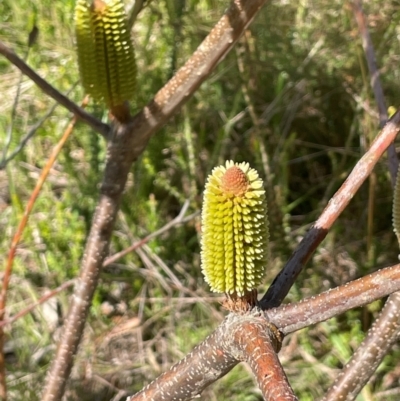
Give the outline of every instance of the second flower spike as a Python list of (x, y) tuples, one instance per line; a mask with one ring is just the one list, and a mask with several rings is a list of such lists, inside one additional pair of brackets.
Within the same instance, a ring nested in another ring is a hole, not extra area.
[(98, 101), (104, 101), (110, 110), (133, 98), (136, 87), (136, 70), (133, 47), (128, 26), (123, 0), (78, 0), (75, 9), (75, 26), (79, 68), (82, 84), (86, 92)]

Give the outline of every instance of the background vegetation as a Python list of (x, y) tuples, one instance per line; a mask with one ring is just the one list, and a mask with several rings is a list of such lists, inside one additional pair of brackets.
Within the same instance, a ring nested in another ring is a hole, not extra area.
[[(111, 248), (113, 254), (166, 224), (178, 214), (186, 200), (190, 201), (187, 215), (200, 210), (205, 179), (212, 168), (228, 159), (250, 162), (266, 181), (270, 211), (271, 255), (264, 286), (258, 290), (263, 293), (309, 226), (313, 222), (378, 132), (378, 120), (364, 57), (352, 11), (342, 1), (275, 1), (267, 4), (244, 37), (178, 115), (157, 134), (131, 172)], [(103, 272), (69, 388), (68, 399), (93, 400), (120, 399), (140, 389), (203, 339), (224, 316), (217, 297), (212, 297), (199, 271), (199, 215), (172, 229), (109, 266)], [(57, 162), (36, 205), (16, 258), (9, 303), (11, 315), (26, 307), (53, 288), (76, 276), (97, 198), (105, 153), (105, 141), (83, 124), (78, 125)], [(384, 159), (341, 217), (291, 291), (286, 301), (297, 301), (397, 261), (398, 247), (391, 226), (391, 183)], [(188, 58), (221, 15), (228, 3), (214, 0), (167, 0), (148, 3), (140, 14), (133, 31), (137, 59), (139, 90), (132, 108), (138, 111)], [(27, 52), (27, 38), (35, 20), (40, 32), (38, 42), (29, 54), (28, 63), (57, 88), (79, 104), (82, 99), (73, 40), (73, 1), (25, 0), (0, 0), (0, 37), (21, 55)], [(289, 336), (280, 355), (291, 383), (300, 399), (305, 401), (319, 398), (359, 343), (381, 305), (377, 303)], [(67, 309), (69, 291), (65, 292), (8, 327), (7, 349), (10, 399), (38, 400), (45, 373), (52, 356), (62, 318)], [(4, 260), (14, 231), (45, 161), (70, 119), (70, 113), (59, 107), (42, 124), (25, 148), (0, 173), (0, 243)], [(22, 78), (21, 94), (15, 118), (10, 117), (20, 72), (0, 57), (0, 150), (6, 148), (8, 127), (13, 124), (9, 153), (15, 149), (29, 130), (43, 118), (54, 102), (40, 92), (28, 78)], [(387, 103), (399, 106), (400, 8), (396, 2), (370, 1), (364, 5), (381, 72)], [(261, 400), (261, 396), (246, 367), (241, 365), (203, 394), (203, 400)], [(398, 347), (386, 359), (358, 400), (398, 400), (400, 373), (397, 362), (400, 351)], [(102, 119), (108, 118), (103, 109), (91, 103), (89, 111)]]

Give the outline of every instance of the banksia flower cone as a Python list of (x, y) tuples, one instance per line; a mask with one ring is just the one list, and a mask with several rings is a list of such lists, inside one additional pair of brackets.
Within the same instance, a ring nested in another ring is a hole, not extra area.
[(234, 298), (243, 298), (254, 291), (264, 275), (268, 252), (268, 228), (266, 199), (262, 181), (255, 170), (249, 167), (248, 163), (236, 163), (228, 160), (224, 166), (216, 167), (208, 178), (205, 189), (202, 216), (202, 238), (201, 247), (202, 269), (206, 281), (210, 286), (213, 292), (225, 293)]
[(127, 18), (122, 0), (77, 0), (75, 11), (76, 38), (79, 68), (82, 84), (86, 92), (98, 101), (104, 101), (110, 109), (123, 104), (126, 101), (131, 99), (135, 91), (136, 85), (136, 71), (133, 47), (129, 32)]

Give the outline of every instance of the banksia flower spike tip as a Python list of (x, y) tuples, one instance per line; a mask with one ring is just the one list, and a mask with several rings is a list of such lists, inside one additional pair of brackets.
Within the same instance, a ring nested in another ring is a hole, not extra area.
[(77, 0), (75, 11), (75, 25), (78, 60), (81, 79), (85, 91), (97, 101), (104, 102), (112, 110), (119, 107), (132, 98), (136, 88), (136, 71), (133, 47), (128, 26), (123, 0)]
[(268, 228), (266, 199), (262, 181), (255, 170), (249, 167), (249, 163), (236, 163), (228, 160), (224, 166), (216, 167), (208, 178), (205, 189), (202, 216), (202, 238), (201, 247), (202, 269), (205, 279), (213, 292), (226, 293), (230, 299), (249, 299), (263, 278), (268, 254)]

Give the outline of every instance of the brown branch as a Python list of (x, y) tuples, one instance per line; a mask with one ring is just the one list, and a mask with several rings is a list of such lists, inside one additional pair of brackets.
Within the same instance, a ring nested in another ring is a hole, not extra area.
[(151, 136), (185, 103), (234, 45), (266, 0), (234, 0), (224, 16), (219, 21), (188, 61), (166, 85), (158, 92), (153, 100), (127, 124), (118, 126), (113, 130), (108, 148), (108, 154), (100, 198), (93, 220), (91, 231), (88, 238), (82, 263), (80, 276), (77, 282), (68, 315), (54, 361), (49, 371), (42, 401), (55, 401), (61, 399), (73, 362), (83, 330), (94, 291), (97, 285), (100, 269), (107, 254), (110, 240), (121, 197), (132, 162), (143, 152)]
[(127, 399), (127, 401), (168, 400), (189, 400), (200, 395), (205, 388), (223, 376), (236, 365), (239, 361), (231, 355), (224, 345), (229, 343), (229, 337), (235, 323), (239, 324), (235, 319), (235, 315), (231, 314), (223, 321), (217, 329), (180, 361), (135, 395)]
[[(254, 334), (262, 334), (262, 338), (272, 345), (269, 349), (276, 359), (276, 350), (280, 349), (281, 339), (277, 333), (259, 312), (254, 313), (242, 315), (229, 314), (219, 327), (183, 359), (172, 367), (138, 393), (127, 399), (127, 401), (162, 400), (173, 400), (178, 401), (189, 400), (200, 395), (204, 389), (224, 375), (241, 360), (253, 360), (258, 350), (249, 346), (247, 328)], [(259, 378), (267, 388), (272, 383), (278, 384), (278, 377)], [(272, 369), (264, 364), (262, 373), (271, 373), (275, 371), (276, 366)], [(279, 382), (279, 389), (283, 389), (283, 383)], [(279, 400), (287, 400), (290, 398), (279, 398)]]
[[(279, 371), (275, 377), (271, 377), (272, 373), (280, 369), (276, 364), (275, 357), (268, 346), (260, 344), (255, 345), (255, 340), (249, 341), (249, 333), (258, 333), (252, 337), (256, 338), (262, 332), (269, 333), (266, 341), (274, 346), (275, 351), (279, 350), (279, 336), (272, 327), (276, 327), (282, 334), (288, 334), (305, 327), (321, 322), (345, 312), (350, 309), (370, 303), (400, 289), (400, 264), (380, 270), (362, 278), (319, 295), (294, 304), (284, 305), (259, 314), (255, 310), (253, 314), (240, 316), (231, 314), (219, 325), (217, 329), (184, 358), (127, 401), (139, 401), (151, 399), (155, 401), (182, 400), (188, 400), (199, 395), (205, 388), (227, 373), (241, 360), (256, 364), (251, 355), (255, 356), (257, 346), (260, 346), (260, 352), (266, 351), (268, 357), (258, 366), (253, 370), (261, 369), (256, 375), (262, 388), (268, 383), (263, 383), (262, 372), (267, 375), (266, 379), (274, 383), (275, 378), (280, 382), (275, 385), (285, 391), (291, 391), (283, 382), (286, 380)], [(268, 385), (264, 394), (271, 398), (272, 387)], [(256, 325), (262, 325), (262, 329), (258, 329)]]
[(367, 336), (340, 373), (329, 390), (322, 400), (325, 401), (332, 401), (337, 400), (350, 401), (354, 400), (368, 381), (392, 346), (397, 342), (400, 331), (400, 293), (396, 292), (390, 296), (385, 305), (378, 318), (368, 332)]
[(44, 401), (57, 401), (61, 399), (73, 364), (73, 357), (77, 350), (85, 324), (86, 319), (99, 276), (100, 269), (107, 254), (110, 240), (121, 197), (132, 162), (131, 153), (129, 145), (130, 131), (126, 130), (126, 126), (115, 125), (112, 134), (112, 141), (108, 143), (107, 158), (103, 181), (100, 191), (100, 198), (95, 213), (90, 233), (87, 240), (79, 278), (77, 279), (67, 318), (64, 324), (62, 337), (58, 346), (56, 354), (47, 376), (47, 380), (42, 399)]
[(232, 335), (234, 339), (234, 343), (241, 352), (241, 360), (245, 361), (249, 364), (261, 390), (265, 400), (276, 401), (293, 401), (298, 400), (290, 386), (284, 371), (277, 355), (280, 349), (281, 343), (283, 337), (278, 330), (263, 318), (256, 322), (252, 321), (246, 321), (237, 327)]
[(400, 264), (385, 268), (366, 276), (356, 280), (293, 304), (289, 304), (268, 310), (265, 313), (269, 321), (275, 325), (285, 335), (309, 326), (326, 320), (357, 307), (363, 306), (400, 290)]
[[(388, 299), (385, 306), (372, 326), (369, 330), (364, 340), (334, 382), (323, 399), (329, 401), (338, 399), (350, 401), (355, 399), (357, 395), (368, 381), (385, 356), (397, 339), (400, 331), (400, 293), (393, 293)], [(371, 81), (371, 86), (373, 90), (378, 107), (379, 112), (380, 126), (387, 120), (387, 113), (382, 86), (380, 80), (373, 45), (368, 30), (366, 18), (360, 0), (354, 0), (352, 3), (353, 12), (358, 25), (362, 42), (368, 65)], [(394, 144), (392, 143), (388, 150), (388, 159), (392, 182), (393, 187), (395, 183), (398, 163)]]
[(141, 154), (150, 138), (190, 97), (213, 71), (216, 66), (232, 48), (263, 5), (268, 0), (233, 0), (227, 11), (222, 17), (186, 63), (155, 96), (143, 110), (133, 117), (131, 124), (135, 138), (132, 145), (135, 159)]
[(110, 129), (108, 125), (103, 123), (85, 111), (77, 105), (42, 78), (20, 58), (16, 55), (14, 51), (6, 46), (1, 40), (0, 43), (0, 54), (2, 54), (24, 74), (28, 76), (41, 90), (60, 104), (70, 111), (80, 119), (85, 122), (106, 138), (108, 137)]
[(398, 110), (381, 131), (372, 144), (370, 148), (358, 162), (346, 180), (332, 198), (318, 219), (306, 234), (293, 254), (282, 270), (275, 279), (264, 296), (261, 301), (261, 307), (264, 309), (280, 305), (282, 301), (289, 291), (298, 275), (311, 256), (314, 251), (324, 238), (335, 221), (351, 200), (357, 191), (368, 176), (384, 152), (393, 141), (400, 130), (400, 111)]

